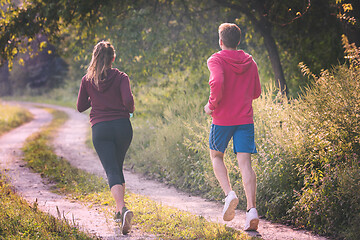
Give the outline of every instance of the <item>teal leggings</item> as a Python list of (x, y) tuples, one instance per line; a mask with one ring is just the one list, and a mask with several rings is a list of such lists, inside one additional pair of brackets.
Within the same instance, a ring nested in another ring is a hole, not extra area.
[(123, 173), (123, 164), (125, 157), (127, 151), (130, 145), (133, 136), (133, 132), (130, 120), (128, 118), (119, 119), (110, 121), (99, 122), (92, 126), (92, 132), (93, 144), (108, 178), (108, 182), (110, 189), (115, 185), (118, 184), (122, 185), (125, 181)]

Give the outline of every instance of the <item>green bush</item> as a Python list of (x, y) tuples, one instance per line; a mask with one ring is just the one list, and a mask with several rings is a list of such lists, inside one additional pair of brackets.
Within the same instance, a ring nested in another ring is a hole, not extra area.
[(298, 225), (308, 227), (320, 233), (337, 235), (341, 237), (352, 239), (360, 233), (360, 228), (355, 219), (359, 219), (360, 213), (360, 187), (359, 183), (360, 175), (359, 161), (360, 145), (360, 71), (358, 67), (342, 65), (336, 67), (330, 71), (323, 71), (319, 78), (315, 78), (315, 82), (302, 98), (297, 113), (307, 120), (302, 122), (303, 131), (305, 135), (302, 154), (302, 163), (298, 169), (304, 176), (304, 184), (301, 190), (301, 194), (289, 213), (294, 218), (293, 222)]

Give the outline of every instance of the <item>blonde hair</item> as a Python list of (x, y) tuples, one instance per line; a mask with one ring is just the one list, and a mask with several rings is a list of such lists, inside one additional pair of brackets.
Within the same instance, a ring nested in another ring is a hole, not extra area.
[(112, 61), (114, 59), (115, 55), (115, 50), (114, 48), (109, 42), (105, 41), (101, 41), (97, 44), (96, 44), (93, 50), (92, 57), (89, 67), (87, 68), (87, 72), (86, 76), (88, 81), (93, 81), (98, 88), (100, 80), (106, 77), (106, 70), (111, 67)]

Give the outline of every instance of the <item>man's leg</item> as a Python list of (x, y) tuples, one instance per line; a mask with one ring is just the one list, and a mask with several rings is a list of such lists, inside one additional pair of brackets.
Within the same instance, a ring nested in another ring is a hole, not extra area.
[(249, 153), (237, 153), (237, 158), (240, 170), (242, 177), (243, 185), (244, 187), (247, 200), (247, 211), (251, 208), (256, 208), (256, 177), (255, 173), (252, 168), (251, 163), (251, 154)]
[(222, 213), (223, 215), (223, 220), (226, 221), (230, 221), (234, 218), (236, 206), (237, 206), (239, 201), (234, 191), (232, 191), (230, 183), (227, 169), (224, 163), (223, 158), (224, 154), (221, 152), (213, 150), (210, 150), (210, 153), (213, 165), (213, 169), (216, 177), (219, 182), (221, 187), (225, 194), (226, 195), (224, 208)]
[(248, 231), (253, 230), (257, 230), (258, 228), (259, 220), (258, 213), (256, 209), (256, 176), (251, 166), (251, 153), (237, 153), (237, 157), (244, 187), (247, 201), (247, 208), (245, 225), (244, 230)]
[(216, 177), (219, 182), (221, 187), (225, 194), (226, 196), (232, 190), (229, 179), (228, 172), (223, 160), (224, 156), (224, 153), (218, 151), (212, 150), (210, 150), (210, 154), (213, 166), (213, 169)]

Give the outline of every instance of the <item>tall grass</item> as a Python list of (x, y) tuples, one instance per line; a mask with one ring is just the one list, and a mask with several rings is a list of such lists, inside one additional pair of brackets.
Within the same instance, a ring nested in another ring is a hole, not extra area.
[(69, 220), (63, 219), (58, 219), (48, 214), (42, 212), (38, 210), (36, 201), (33, 205), (30, 205), (24, 200), (16, 194), (13, 187), (9, 184), (4, 175), (0, 174), (0, 239), (70, 239), (68, 240), (76, 239), (80, 240), (85, 239), (96, 239), (90, 236), (85, 233), (80, 231), (70, 224)]
[(30, 121), (32, 118), (32, 114), (19, 106), (13, 106), (6, 104), (5, 104), (0, 101), (0, 113), (1, 111), (0, 118), (0, 135), (1, 135), (10, 130), (17, 127), (26, 122)]

